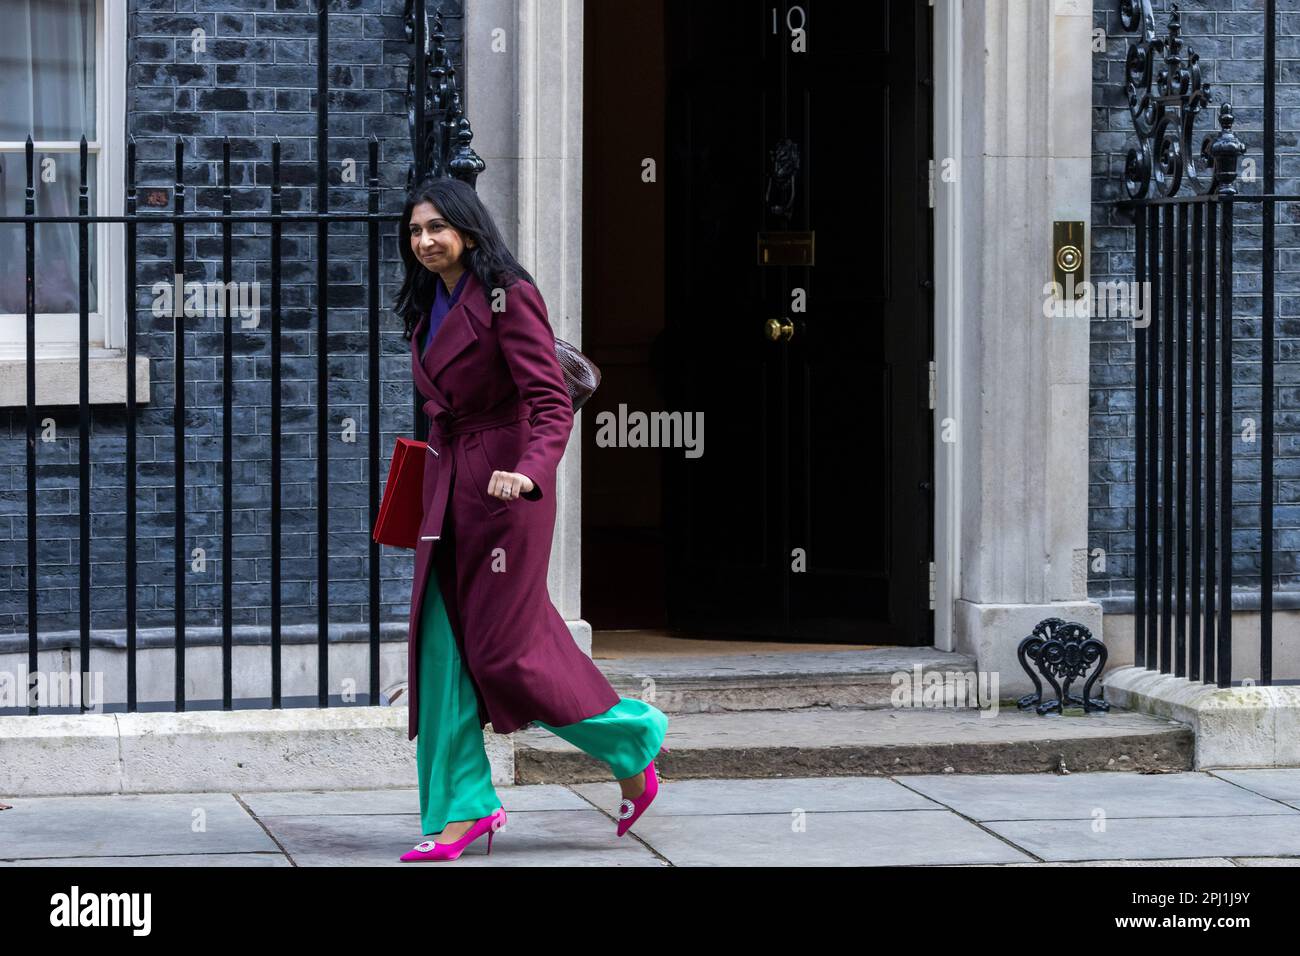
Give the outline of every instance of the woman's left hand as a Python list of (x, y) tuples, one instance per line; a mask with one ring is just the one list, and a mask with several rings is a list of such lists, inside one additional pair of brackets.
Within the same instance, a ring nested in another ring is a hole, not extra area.
[(529, 477), (520, 473), (499, 470), (493, 472), (489, 482), (488, 494), (507, 501), (518, 499), (522, 493), (527, 493), (533, 491), (534, 483)]

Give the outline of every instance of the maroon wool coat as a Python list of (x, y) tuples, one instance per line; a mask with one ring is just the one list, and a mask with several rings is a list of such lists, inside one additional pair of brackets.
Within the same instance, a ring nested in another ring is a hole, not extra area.
[[(477, 694), (480, 728), (490, 721), (496, 733), (509, 733), (537, 719), (558, 727), (601, 714), (617, 704), (620, 697), (596, 665), (580, 650), (548, 594), (547, 573), (556, 513), (555, 475), (573, 425), (572, 405), (555, 351), (554, 336), (540, 292), (524, 279), (505, 290), (503, 310), (495, 313), (486, 300), (482, 284), (472, 272), (423, 355), (421, 347), (429, 314), (418, 323), (411, 338), (413, 377), (431, 423), (423, 486), (424, 511), (416, 551), (408, 637), (408, 739), (416, 738), (419, 712), (419, 624), (430, 565), (435, 566), (451, 626)], [(487, 493), (493, 470), (520, 472), (535, 482), (533, 492), (506, 502)]]

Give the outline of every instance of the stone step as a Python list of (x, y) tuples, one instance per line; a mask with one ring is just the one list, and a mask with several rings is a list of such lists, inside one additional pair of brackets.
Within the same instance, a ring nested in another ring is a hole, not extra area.
[(918, 666), (921, 674), (959, 672), (964, 675), (975, 673), (976, 663), (974, 656), (937, 650), (932, 647), (913, 648), (892, 647), (839, 651), (733, 654), (682, 654), (594, 659), (620, 696), (644, 698), (669, 715), (765, 710), (785, 710), (808, 707), (890, 708), (899, 673), (914, 681)]
[[(1004, 705), (995, 711), (944, 708), (756, 710), (744, 713), (672, 715), (664, 745), (670, 749), (655, 764), (665, 779), (805, 777), (945, 773), (1019, 773), (1113, 771), (1164, 772), (1193, 770), (1194, 734), (1186, 724), (1113, 708), (1109, 713), (1084, 716), (1046, 716)], [(513, 734), (516, 784), (597, 782), (610, 779), (608, 767), (542, 728), (530, 727)]]

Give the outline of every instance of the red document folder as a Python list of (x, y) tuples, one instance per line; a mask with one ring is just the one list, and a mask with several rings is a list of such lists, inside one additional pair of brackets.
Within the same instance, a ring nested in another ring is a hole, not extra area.
[(399, 436), (393, 455), (381, 505), (372, 537), (377, 543), (404, 548), (415, 549), (418, 542), (418, 534), (423, 515), (423, 471), (428, 447), (426, 443)]

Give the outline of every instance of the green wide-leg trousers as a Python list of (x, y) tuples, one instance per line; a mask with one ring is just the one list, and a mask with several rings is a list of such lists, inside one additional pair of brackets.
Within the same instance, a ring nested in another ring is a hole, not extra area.
[[(477, 819), (489, 815), (503, 804), (491, 782), (490, 765), (484, 748), (483, 731), (479, 724), (475, 691), (450, 625), (435, 569), (431, 567), (422, 608), (419, 639), (419, 714), (417, 730), (417, 759), (422, 830), (424, 835), (439, 834), (449, 822)], [(621, 697), (617, 704), (603, 713), (572, 724), (555, 727), (538, 720), (533, 722), (610, 766), (615, 779), (631, 778), (646, 768), (658, 753), (666, 733), (668, 718), (662, 711), (639, 699)]]

